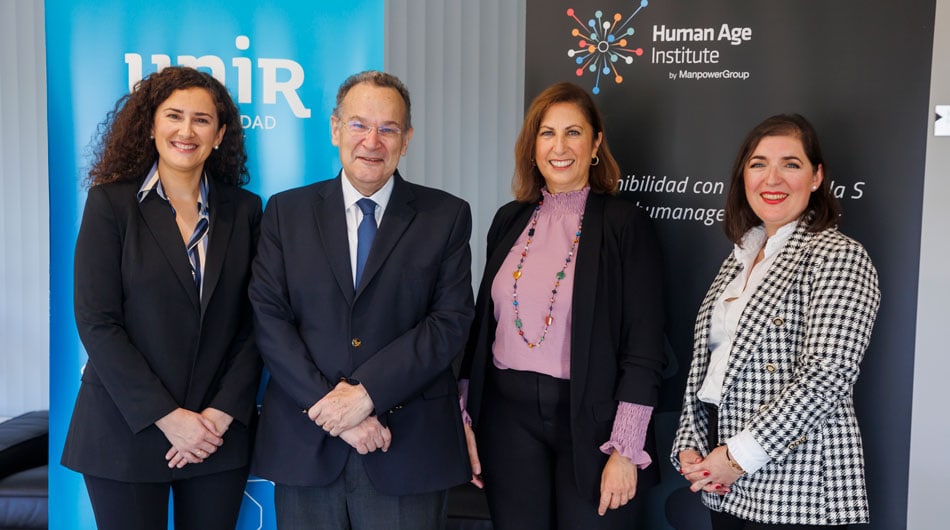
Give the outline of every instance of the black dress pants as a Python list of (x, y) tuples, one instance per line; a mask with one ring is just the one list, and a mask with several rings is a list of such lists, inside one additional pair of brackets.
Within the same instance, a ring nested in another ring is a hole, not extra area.
[[(598, 516), (599, 491), (579, 492), (574, 473), (574, 450), (570, 430), (570, 382), (538, 373), (491, 368), (489, 375), (479, 425), (476, 433), (487, 499), (495, 530), (533, 530), (614, 529), (635, 530), (637, 499), (616, 510), (608, 510), (605, 516)], [(597, 447), (577, 449), (600, 453)], [(607, 456), (603, 455), (602, 462), (606, 462)]]
[(168, 530), (169, 490), (173, 496), (174, 529), (179, 530), (233, 530), (237, 522), (249, 470), (248, 466), (234, 470), (230, 470), (166, 483), (130, 483), (83, 475), (99, 530)]

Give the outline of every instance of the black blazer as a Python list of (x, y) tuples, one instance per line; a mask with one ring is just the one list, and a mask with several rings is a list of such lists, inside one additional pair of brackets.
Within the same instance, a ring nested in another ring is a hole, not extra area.
[(473, 314), (470, 247), (471, 215), (468, 203), (444, 192), (410, 183), (395, 175), (394, 187), (357, 289), (353, 285), (341, 177), (275, 195), (268, 202), (250, 289), (261, 352), (271, 375), (264, 398), (252, 472), (276, 482), (291, 485), (327, 485), (340, 475), (351, 449), (343, 440), (330, 436), (312, 422), (305, 412), (344, 377), (361, 381), (372, 398), (378, 419), (392, 431), (390, 450), (360, 456), (375, 488), (385, 494), (400, 495), (442, 490), (471, 478), (451, 362), (462, 351)]
[[(575, 266), (572, 306), (570, 392), (571, 428), (574, 447), (574, 465), (579, 491), (595, 500), (599, 498), (600, 477), (608, 456), (599, 451), (599, 446), (609, 440), (618, 400), (656, 407), (662, 370), (665, 364), (663, 327), (665, 314), (662, 293), (663, 274), (658, 243), (648, 219), (638, 207), (623, 199), (591, 192), (587, 201)], [(491, 285), (509, 251), (530, 220), (536, 203), (512, 202), (498, 209), (488, 233), (487, 261), (476, 304), (476, 317), (461, 368), (461, 377), (470, 379), (467, 408), (476, 430), (479, 423), (492, 419), (479, 416), (487, 372), (490, 365), (496, 325), (491, 294)], [(638, 489), (654, 484), (658, 479), (652, 422), (645, 447), (655, 462), (638, 475)]]
[[(211, 179), (209, 185), (210, 230), (201, 300), (192, 279), (190, 263), (170, 206), (153, 192), (140, 204), (135, 197), (142, 180), (93, 186), (89, 191), (77, 241), (75, 257), (74, 300), (78, 332), (89, 358), (85, 366), (62, 457), (62, 465), (89, 475), (127, 482), (161, 482), (237, 468), (248, 464), (261, 363), (253, 337), (251, 311), (246, 291), (261, 218), (261, 199), (252, 193)], [(164, 455), (171, 446), (154, 422), (180, 406), (196, 412), (213, 406), (235, 417), (220, 449), (201, 464), (190, 464), (179, 470), (169, 470)]]

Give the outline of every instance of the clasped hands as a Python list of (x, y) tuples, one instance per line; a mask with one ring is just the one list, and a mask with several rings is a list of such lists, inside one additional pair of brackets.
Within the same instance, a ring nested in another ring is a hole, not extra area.
[(697, 452), (693, 450), (684, 450), (679, 453), (679, 461), (681, 466), (680, 473), (691, 483), (690, 490), (694, 492), (704, 491), (720, 495), (729, 493), (730, 487), (741, 475), (730, 466), (726, 452), (728, 447), (721, 445), (704, 458)]
[(198, 413), (182, 408), (177, 408), (154, 423), (163, 433), (172, 446), (168, 451), (165, 456), (169, 468), (182, 468), (186, 465), (201, 463), (218, 449), (223, 443), (223, 437), (233, 420), (232, 416), (220, 410), (209, 407)]
[(371, 416), (373, 409), (373, 402), (363, 384), (353, 384), (342, 380), (337, 386), (307, 410), (310, 419), (332, 436), (339, 437), (361, 454), (366, 454), (377, 449), (387, 452), (391, 442), (391, 431), (381, 424), (375, 416)]

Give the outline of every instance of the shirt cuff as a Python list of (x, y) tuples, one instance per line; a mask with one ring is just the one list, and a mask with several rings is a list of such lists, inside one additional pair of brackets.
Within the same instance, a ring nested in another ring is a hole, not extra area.
[(748, 474), (752, 474), (764, 466), (771, 461), (770, 457), (756, 440), (748, 430), (743, 430), (735, 436), (727, 440), (726, 444), (732, 457)]
[(599, 447), (600, 451), (609, 455), (616, 449), (621, 455), (627, 458), (642, 470), (652, 463), (652, 459), (644, 449), (646, 435), (653, 407), (620, 401), (617, 408), (610, 440)]

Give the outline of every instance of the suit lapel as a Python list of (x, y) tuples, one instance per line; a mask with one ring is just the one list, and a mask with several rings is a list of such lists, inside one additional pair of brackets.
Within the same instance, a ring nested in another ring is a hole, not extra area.
[(197, 289), (192, 274), (191, 265), (186, 253), (185, 244), (181, 237), (172, 212), (168, 204), (152, 192), (139, 205), (140, 211), (150, 231), (166, 260), (174, 272), (184, 290), (196, 309), (200, 309)]
[(323, 249), (323, 256), (327, 259), (330, 268), (347, 303), (352, 305), (354, 298), (353, 280), (344, 202), (341, 182), (342, 174), (338, 174), (334, 180), (327, 182), (325, 186), (319, 187), (314, 204), (314, 214), (317, 230), (317, 234)]
[(202, 318), (218, 282), (225, 258), (232, 231), (234, 219), (234, 213), (233, 206), (228, 197), (221, 193), (216, 182), (209, 178), (209, 193), (210, 229), (204, 274), (202, 282), (201, 307)]
[(410, 225), (416, 214), (416, 210), (412, 203), (414, 199), (414, 195), (409, 185), (397, 173), (391, 178), (395, 179), (393, 190), (368, 256), (366, 262), (361, 279), (361, 283), (356, 290), (357, 299), (365, 288), (379, 271), (399, 240)]
[[(589, 191), (583, 219), (581, 237), (578, 245), (573, 284), (571, 343), (571, 381), (576, 383), (571, 385), (572, 408), (578, 406), (583, 401), (579, 398), (584, 395), (583, 383), (586, 379), (589, 357), (588, 347), (590, 343), (595, 311), (590, 310), (595, 304), (595, 296), (598, 277), (600, 251), (604, 234), (604, 214), (605, 196)], [(572, 415), (576, 414), (577, 410), (572, 410)]]
[[(527, 225), (537, 203), (522, 203), (522, 207), (512, 216), (506, 226), (500, 228), (501, 237), (495, 242), (490, 242), (493, 246), (491, 255), (487, 259), (484, 278), (494, 278), (500, 269), (510, 250)], [(482, 281), (482, 286), (487, 289), (485, 296), (490, 296), (491, 282)]]
[(809, 236), (806, 223), (800, 223), (767, 272), (762, 282), (753, 294), (741, 316), (737, 327), (738, 331), (735, 337), (723, 385), (723, 395), (725, 395), (737, 375), (748, 362), (762, 340), (765, 332), (771, 325), (771, 320), (776, 317), (774, 311), (783, 295), (789, 291), (789, 284), (798, 275), (800, 263), (807, 253)]

